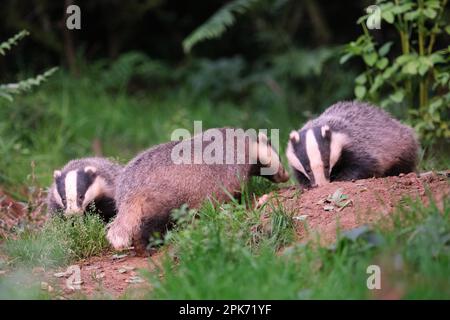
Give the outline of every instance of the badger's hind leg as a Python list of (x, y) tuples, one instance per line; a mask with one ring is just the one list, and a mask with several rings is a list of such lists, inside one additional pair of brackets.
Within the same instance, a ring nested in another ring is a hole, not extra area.
[(387, 170), (386, 171), (384, 175), (387, 176), (396, 176), (402, 173), (407, 173), (414, 172), (416, 168), (416, 161), (415, 157), (407, 158), (399, 157), (396, 162)]
[(132, 241), (135, 251), (139, 254), (143, 254), (148, 253), (148, 247), (151, 238), (162, 238), (164, 234), (170, 226), (170, 213), (168, 211), (155, 214), (146, 215), (142, 220), (141, 224), (137, 232), (135, 232), (133, 236)]

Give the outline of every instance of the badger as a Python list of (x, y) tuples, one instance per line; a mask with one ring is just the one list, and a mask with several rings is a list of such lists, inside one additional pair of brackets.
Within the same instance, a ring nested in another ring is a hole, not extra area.
[(355, 101), (337, 102), (324, 111), (319, 117), (309, 121), (299, 130), (290, 133), (286, 154), (289, 163), (299, 184), (306, 188), (320, 186), (332, 181), (339, 181), (396, 175), (414, 171), (418, 160), (419, 144), (415, 133), (412, 128), (402, 124), (386, 112), (375, 106)]
[[(208, 199), (214, 204), (225, 202), (238, 195), (242, 185), (252, 176), (263, 176), (274, 182), (286, 182), (290, 177), (282, 165), (278, 155), (265, 134), (246, 135), (244, 140), (242, 140), (242, 129), (217, 128), (207, 130), (191, 138), (180, 141), (173, 141), (153, 147), (139, 154), (127, 164), (118, 178), (115, 197), (118, 213), (108, 228), (107, 239), (116, 250), (124, 249), (133, 244), (136, 252), (140, 254), (145, 253), (150, 238), (155, 232), (164, 233), (172, 222), (170, 216), (173, 209), (179, 208), (185, 204), (190, 208), (198, 208)], [(199, 154), (212, 155), (214, 159), (195, 160)], [(177, 154), (187, 157), (188, 161), (181, 162)], [(244, 141), (240, 146), (238, 140)], [(264, 172), (268, 167), (273, 169)], [(236, 137), (230, 136), (236, 132)], [(195, 146), (200, 146), (196, 151)]]
[(60, 170), (55, 170), (53, 176), (54, 180), (48, 192), (47, 203), (48, 210), (51, 215), (60, 214), (67, 216), (84, 214), (88, 210), (94, 207), (96, 211), (106, 223), (116, 214), (116, 210), (114, 198), (116, 179), (123, 168), (120, 164), (114, 162), (104, 158), (96, 157), (86, 158), (71, 160)]

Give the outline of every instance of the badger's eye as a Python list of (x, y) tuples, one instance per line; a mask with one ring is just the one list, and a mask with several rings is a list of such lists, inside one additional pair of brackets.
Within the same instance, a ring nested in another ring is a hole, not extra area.
[(82, 200), (84, 200), (84, 195), (79, 195), (79, 199)]

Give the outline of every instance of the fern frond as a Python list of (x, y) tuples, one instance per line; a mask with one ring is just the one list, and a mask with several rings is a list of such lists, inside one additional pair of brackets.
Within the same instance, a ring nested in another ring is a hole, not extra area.
[(0, 96), (10, 101), (13, 101), (13, 95), (18, 94), (22, 92), (28, 91), (34, 87), (38, 86), (48, 79), (58, 68), (54, 67), (39, 75), (35, 77), (31, 78), (15, 83), (6, 84), (0, 85)]
[(198, 43), (205, 40), (216, 38), (223, 34), (227, 28), (231, 27), (235, 22), (235, 14), (242, 14), (249, 10), (252, 5), (259, 0), (236, 0), (227, 4), (221, 8), (215, 13), (204, 23), (193, 31), (183, 42), (183, 48), (186, 53), (190, 52), (193, 47)]
[(4, 56), (5, 55), (7, 51), (11, 50), (11, 48), (15, 45), (23, 38), (29, 35), (29, 32), (25, 30), (23, 30), (18, 33), (4, 42), (0, 43), (0, 54)]

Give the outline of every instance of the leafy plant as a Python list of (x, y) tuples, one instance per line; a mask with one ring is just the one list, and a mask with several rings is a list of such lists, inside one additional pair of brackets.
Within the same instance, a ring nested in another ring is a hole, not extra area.
[[(0, 96), (10, 101), (13, 101), (13, 96), (23, 92), (28, 91), (32, 88), (38, 86), (43, 82), (47, 80), (58, 68), (52, 68), (41, 74), (35, 77), (29, 78), (16, 83), (12, 83), (0, 85)], [(20, 40), (29, 35), (29, 31), (23, 30), (9, 39), (1, 43), (0, 44), (0, 54), (4, 56), (7, 52), (11, 50), (13, 46), (17, 45)]]
[(183, 42), (183, 48), (186, 53), (190, 52), (193, 47), (198, 43), (207, 39), (212, 39), (217, 38), (224, 33), (226, 29), (232, 26), (235, 22), (235, 15), (245, 13), (257, 0), (235, 0), (225, 5), (220, 9), (203, 24), (193, 31)]
[[(450, 28), (446, 23), (445, 9), (448, 0), (397, 0), (393, 1), (379, 0), (377, 2), (383, 22), (387, 23), (387, 27), (393, 27), (397, 32), (399, 42), (392, 42), (378, 43), (374, 40), (373, 33), (369, 32), (365, 23), (369, 15), (362, 16), (358, 21), (363, 30), (363, 34), (357, 39), (349, 43), (345, 48), (345, 53), (340, 60), (342, 64), (352, 57), (361, 57), (367, 69), (356, 78), (354, 92), (357, 99), (368, 100), (379, 104), (383, 107), (391, 107), (399, 105), (408, 110), (409, 119), (425, 142), (433, 142), (439, 138), (449, 139), (450, 135), (450, 124), (449, 120), (450, 108), (450, 64), (450, 47), (442, 48), (436, 48), (436, 40), (440, 35), (450, 34)], [(400, 43), (400, 48), (396, 48), (396, 43)]]

